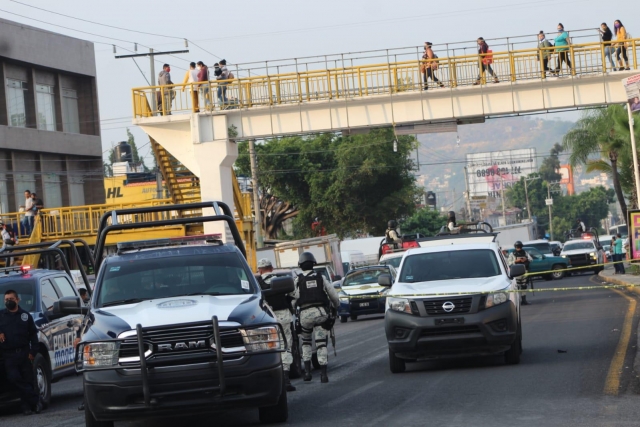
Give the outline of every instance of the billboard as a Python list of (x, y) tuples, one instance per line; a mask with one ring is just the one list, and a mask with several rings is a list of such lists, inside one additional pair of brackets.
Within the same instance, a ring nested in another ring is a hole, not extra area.
[(628, 228), (628, 240), (630, 252), (631, 259), (636, 260), (640, 258), (640, 210), (633, 210), (629, 209), (628, 212), (628, 222), (627, 220)]
[(509, 188), (522, 177), (526, 176), (537, 171), (537, 161), (535, 148), (498, 151), (482, 153), (472, 153), (466, 155), (466, 163), (468, 174), (470, 194), (473, 196), (483, 196), (495, 198), (501, 198), (501, 192), (503, 184), (505, 190)]
[(640, 112), (640, 75), (636, 75), (631, 77), (623, 79), (622, 82), (625, 88), (626, 93), (630, 110), (633, 112)]

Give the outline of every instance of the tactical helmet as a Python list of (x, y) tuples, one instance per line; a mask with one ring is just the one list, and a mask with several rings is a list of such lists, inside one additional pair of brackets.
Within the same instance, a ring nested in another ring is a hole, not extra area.
[(272, 267), (272, 264), (270, 260), (265, 258), (258, 260), (257, 267), (260, 268), (267, 268)]
[(523, 247), (523, 243), (520, 241), (516, 241), (514, 244), (514, 248), (518, 249), (517, 248), (519, 247), (521, 248)]
[(388, 228), (393, 229), (397, 228), (397, 221), (395, 220), (389, 220), (388, 223)]
[(298, 265), (300, 267), (305, 263), (311, 263), (315, 266), (317, 264), (316, 260), (314, 256), (311, 252), (304, 252), (300, 255)]

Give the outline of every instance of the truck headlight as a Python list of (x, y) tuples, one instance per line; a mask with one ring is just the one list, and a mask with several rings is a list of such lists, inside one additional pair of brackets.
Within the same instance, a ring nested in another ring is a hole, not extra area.
[(387, 300), (390, 310), (412, 314), (412, 312), (409, 300), (402, 298), (398, 298), (388, 297)]
[(84, 369), (98, 369), (112, 367), (118, 365), (120, 342), (118, 341), (111, 342), (101, 342), (82, 344), (81, 345), (78, 352), (78, 364)]
[(349, 297), (345, 292), (341, 291), (339, 294), (339, 298), (341, 302), (348, 302), (350, 298)]
[(562, 259), (563, 258), (567, 258), (567, 255), (561, 254)]
[(277, 351), (280, 350), (284, 350), (283, 341), (278, 327), (274, 326), (268, 326), (252, 329), (239, 329), (244, 342), (245, 347), (248, 352), (257, 352), (273, 350)]
[(509, 300), (508, 295), (506, 292), (496, 292), (498, 293), (489, 294), (487, 297), (485, 304), (485, 308), (488, 308), (502, 304), (508, 301)]
[(597, 254), (594, 252), (593, 252), (589, 254), (591, 258), (595, 259), (597, 258)]

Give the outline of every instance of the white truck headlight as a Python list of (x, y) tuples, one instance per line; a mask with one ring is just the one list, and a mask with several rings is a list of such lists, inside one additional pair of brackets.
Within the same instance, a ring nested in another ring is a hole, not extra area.
[(487, 297), (485, 304), (485, 308), (488, 308), (502, 304), (508, 301), (509, 300), (508, 295), (506, 292), (496, 292), (498, 293), (489, 294)]
[(273, 350), (277, 351), (280, 350), (284, 350), (283, 340), (282, 339), (279, 328), (275, 326), (268, 326), (252, 329), (239, 329), (244, 342), (245, 347), (248, 352), (257, 352)]
[(97, 342), (84, 344), (80, 346), (78, 354), (78, 364), (80, 364), (83, 369), (99, 369), (117, 366), (119, 357), (120, 343), (119, 341), (114, 341), (112, 342)]
[(402, 298), (387, 297), (387, 300), (390, 310), (412, 314), (412, 312), (409, 300)]

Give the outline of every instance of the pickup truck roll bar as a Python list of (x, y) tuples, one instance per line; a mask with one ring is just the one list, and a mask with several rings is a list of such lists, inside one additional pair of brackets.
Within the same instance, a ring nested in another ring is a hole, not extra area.
[[(82, 266), (82, 261), (76, 246), (77, 243), (84, 247), (88, 254), (89, 265), (96, 271), (93, 252), (87, 242), (83, 239), (78, 238), (71, 240), (60, 240), (53, 243), (45, 242), (23, 245), (18, 245), (7, 247), (4, 252), (19, 250), (41, 248), (57, 248), (63, 245), (71, 247), (77, 263), (80, 267), (80, 272), (88, 292), (91, 297), (93, 291), (90, 289), (88, 276)], [(34, 254), (31, 250), (30, 254)], [(70, 272), (67, 273), (71, 276)], [(15, 253), (13, 256), (17, 256)]]
[[(102, 262), (107, 234), (114, 231), (137, 229), (171, 225), (182, 225), (194, 223), (201, 223), (219, 221), (225, 221), (228, 225), (236, 245), (246, 259), (246, 250), (244, 244), (235, 224), (232, 212), (227, 204), (213, 201), (215, 202), (210, 202), (170, 205), (113, 210), (104, 214), (101, 218), (98, 228), (94, 260), (96, 274)], [(213, 208), (216, 215), (210, 216), (171, 219), (122, 224), (117, 223), (117, 215), (125, 215), (190, 210), (199, 209), (202, 208)], [(106, 225), (110, 217), (112, 220), (112, 225)]]
[[(0, 259), (8, 258), (8, 259), (17, 257), (22, 256), (27, 256), (41, 254), (50, 253), (54, 253), (59, 256), (62, 263), (64, 269), (67, 274), (71, 277), (71, 271), (67, 262), (66, 257), (60, 248), (56, 247), (46, 247), (48, 248), (25, 251), (20, 251), (16, 252), (10, 251), (8, 254), (6, 250), (0, 253)], [(0, 271), (7, 269), (0, 269)], [(88, 280), (86, 283), (88, 284)]]

